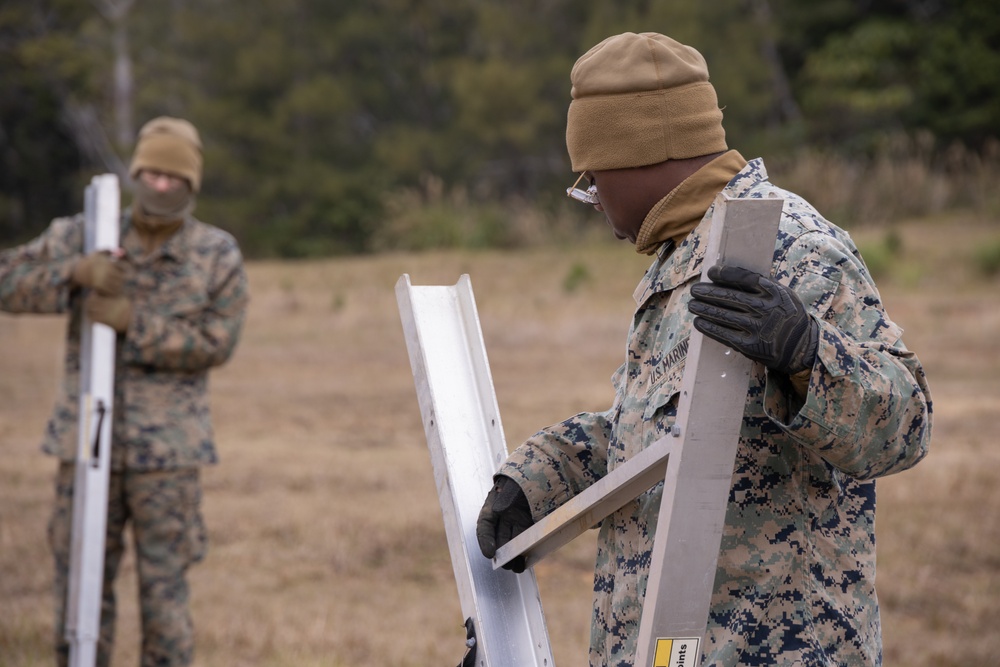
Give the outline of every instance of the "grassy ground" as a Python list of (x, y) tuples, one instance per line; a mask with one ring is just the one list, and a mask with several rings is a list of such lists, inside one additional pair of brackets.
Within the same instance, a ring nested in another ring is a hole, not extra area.
[[(401, 274), (409, 273), (414, 284), (453, 284), (463, 272), (472, 277), (509, 448), (537, 429), (581, 410), (602, 409), (611, 403), (609, 376), (621, 360), (634, 286), (648, 261), (623, 245), (610, 244), (566, 250), (395, 255), (304, 263), (253, 263), (249, 267), (253, 297), (248, 325), (236, 358), (212, 377), (212, 398), (222, 465), (204, 471), (205, 511), (211, 543), (208, 559), (191, 571), (200, 666), (455, 665), (462, 654), (464, 634), (437, 497), (392, 287)], [(1000, 359), (995, 344), (1000, 327), (998, 280), (978, 277), (970, 261), (977, 247), (997, 239), (998, 228), (954, 218), (899, 227), (903, 251), (892, 257), (880, 282), (887, 305), (927, 368), (936, 404), (932, 454), (914, 470), (879, 482), (879, 588), (883, 609), (886, 665), (991, 667), (1000, 653), (1000, 453), (994, 445), (994, 419), (1000, 408)], [(0, 316), (0, 667), (50, 664), (50, 561), (45, 539), (54, 463), (36, 450), (57, 382), (63, 322), (60, 318)], [(585, 665), (594, 542), (591, 533), (536, 567), (557, 665)], [(128, 558), (118, 583), (121, 605), (115, 665), (136, 664), (138, 641), (134, 566)], [(862, 242), (880, 244), (885, 230), (854, 234)]]

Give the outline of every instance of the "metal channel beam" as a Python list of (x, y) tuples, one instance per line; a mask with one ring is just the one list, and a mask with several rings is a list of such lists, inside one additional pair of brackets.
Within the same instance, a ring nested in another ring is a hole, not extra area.
[[(96, 664), (96, 653), (99, 634), (103, 581), (113, 407), (116, 333), (110, 326), (90, 321), (84, 314), (81, 330), (79, 428), (73, 499), (73, 519), (67, 609), (66, 637), (70, 645), (69, 666), (74, 667), (91, 667)], [(94, 177), (85, 191), (85, 252), (116, 249), (119, 245), (119, 218), (120, 196), (118, 180), (112, 173)]]
[(534, 524), (530, 528), (499, 548), (494, 558), (494, 568), (499, 568), (522, 554), (529, 567), (594, 526), (604, 518), (645, 492), (664, 479), (671, 454), (676, 452), (679, 444), (676, 439), (663, 438), (644, 450)]
[(396, 284), (397, 299), (441, 506), (463, 615), (474, 620), (477, 643), (475, 664), (479, 667), (554, 667), (535, 575), (529, 568), (519, 575), (506, 570), (495, 570), (479, 551), (474, 529), (481, 505), (492, 485), (492, 476), (508, 455), (469, 276), (463, 275), (454, 286), (413, 286), (405, 273)]
[[(752, 363), (748, 358), (693, 330), (680, 394), (673, 436), (679, 443), (677, 455), (671, 459), (667, 471), (640, 625), (635, 666), (672, 667), (697, 664), (705, 634)], [(778, 224), (783, 203), (781, 199), (729, 199), (721, 195), (716, 200), (702, 277), (705, 282), (708, 267), (723, 262), (770, 275)]]

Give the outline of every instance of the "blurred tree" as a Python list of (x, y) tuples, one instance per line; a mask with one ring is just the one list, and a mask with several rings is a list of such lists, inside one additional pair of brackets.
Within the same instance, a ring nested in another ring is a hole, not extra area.
[(129, 48), (127, 19), (135, 0), (93, 0), (98, 11), (110, 24), (112, 31), (112, 41), (114, 58), (113, 79), (113, 94), (115, 127), (113, 135), (118, 145), (126, 145), (131, 142), (135, 131), (132, 110), (133, 83), (131, 59)]
[(101, 124), (100, 89), (103, 68), (102, 53), (95, 45), (101, 41), (101, 26), (95, 21), (92, 8), (72, 0), (6, 0), (0, 9), (0, 237), (6, 245), (24, 240), (45, 226), (53, 216), (70, 214), (82, 207), (82, 188), (88, 174), (96, 170), (120, 171), (122, 165)]
[(569, 171), (568, 159), (565, 154), (565, 110), (569, 100), (569, 74), (580, 26), (584, 19), (576, 4), (560, 0), (540, 3), (521, 0), (504, 2), (491, 0), (478, 3), (475, 25), (468, 38), (466, 56), (452, 66), (448, 89), (454, 112), (453, 123), (448, 130), (456, 154), (463, 160), (452, 168), (452, 173), (466, 173), (465, 183), (479, 196), (497, 198), (515, 196), (535, 198), (548, 191), (562, 194)]
[(975, 147), (982, 147), (990, 140), (1000, 136), (1000, 13), (994, 0), (957, 0), (947, 3), (923, 3), (910, 0), (914, 12), (921, 12), (920, 49), (915, 67), (916, 105), (910, 117), (911, 125), (927, 128), (934, 135), (945, 141), (957, 140)]
[(906, 20), (879, 18), (857, 24), (853, 29), (832, 36), (806, 59), (802, 72), (803, 88), (803, 105), (815, 139), (855, 148), (868, 148), (879, 134), (903, 131), (905, 111), (917, 100), (912, 77), (917, 37), (915, 26)]
[(1000, 135), (1000, 16), (993, 0), (957, 0), (947, 3), (934, 0), (898, 0), (880, 3), (855, 3), (836, 0), (818, 5), (797, 0), (772, 0), (782, 6), (785, 38), (783, 53), (789, 66), (798, 73), (795, 90), (807, 114), (811, 139), (843, 149), (870, 150), (888, 133), (927, 130), (943, 143), (957, 141), (979, 149), (990, 139)]
[(942, 142), (958, 141), (978, 148), (1000, 133), (1000, 17), (991, 0), (824, 0), (720, 0), (710, 3), (542, 0), (282, 0), (140, 3), (131, 0), (4, 0), (0, 16), (0, 243), (31, 233), (79, 201), (85, 177), (96, 170), (123, 173), (136, 126), (161, 113), (188, 118), (198, 126), (205, 143), (205, 183), (197, 214), (236, 233), (249, 255), (301, 256), (363, 252), (393, 244), (375, 240), (392, 229), (385, 215), (398, 215), (400, 205), (448, 207), (453, 200), (491, 208), (528, 201), (541, 211), (562, 210), (569, 167), (563, 142), (571, 65), (582, 52), (604, 38), (626, 30), (663, 32), (698, 47), (707, 59), (725, 116), (728, 143), (749, 156), (787, 151), (806, 141), (841, 151), (872, 151), (887, 133), (930, 132)]

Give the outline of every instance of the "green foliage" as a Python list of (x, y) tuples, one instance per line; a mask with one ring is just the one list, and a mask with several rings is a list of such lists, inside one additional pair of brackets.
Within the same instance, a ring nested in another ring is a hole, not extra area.
[(896, 228), (890, 230), (885, 234), (883, 242), (887, 252), (894, 257), (898, 257), (903, 253), (904, 247), (903, 237)]
[(975, 265), (981, 274), (986, 277), (991, 278), (1000, 274), (1000, 239), (995, 239), (993, 242), (977, 247), (974, 254)]
[(66, 126), (63, 97), (69, 89), (83, 97), (97, 95), (96, 75), (105, 65), (90, 47), (93, 40), (92, 12), (80, 3), (69, 1), (39, 3), (28, 0), (5, 0), (0, 8), (0, 240), (4, 245), (28, 239), (53, 217), (70, 213), (82, 204), (82, 186), (81, 157)]
[(591, 281), (592, 277), (589, 269), (586, 264), (576, 261), (569, 269), (563, 280), (563, 290), (567, 293), (572, 293), (576, 291), (581, 287)]
[(470, 248), (513, 247), (523, 244), (518, 229), (511, 221), (511, 212), (500, 205), (471, 202), (463, 189), (445, 193), (441, 179), (426, 177), (420, 189), (399, 189), (386, 196), (384, 209), (387, 218), (375, 246), (376, 250), (400, 249), (423, 250), (434, 248)]
[(884, 278), (889, 274), (892, 264), (892, 258), (884, 244), (878, 243), (871, 244), (862, 244), (859, 248), (862, 257), (871, 275), (877, 280)]
[(823, 3), (839, 9), (839, 20), (823, 30), (818, 17), (800, 17), (816, 36), (816, 43), (798, 45), (802, 66), (798, 71), (797, 90), (809, 119), (810, 133), (815, 140), (857, 150), (868, 150), (886, 131), (927, 131), (944, 145), (955, 140), (978, 149), (1000, 132), (1000, 16), (991, 0), (961, 0), (950, 3), (899, 2), (851, 9), (841, 3)]
[[(901, 186), (877, 160), (891, 153), (885, 137), (930, 137), (920, 159), (939, 163), (956, 147), (985, 156), (1000, 134), (1000, 15), (989, 1), (865, 3), (848, 0), (720, 0), (711, 3), (595, 2), (508, 0), (281, 0), (135, 3), (124, 20), (135, 126), (161, 113), (185, 117), (197, 124), (205, 144), (205, 179), (197, 214), (235, 233), (250, 256), (308, 257), (406, 247), (517, 245), (560, 222), (554, 212), (571, 175), (564, 144), (570, 69), (578, 56), (602, 39), (625, 30), (663, 32), (698, 47), (706, 57), (724, 111), (728, 143), (748, 157), (798, 155), (804, 139), (838, 158), (867, 158), (890, 190)], [(0, 237), (5, 245), (37, 233), (55, 215), (73, 213), (80, 205), (82, 186), (91, 173), (117, 168), (89, 146), (106, 134), (118, 159), (127, 161), (133, 146), (113, 142), (122, 121), (114, 114), (114, 26), (96, 11), (102, 4), (57, 0), (6, 0), (0, 8)], [(96, 115), (97, 125), (86, 129), (67, 121), (82, 109)], [(980, 185), (990, 173), (972, 159), (961, 164)], [(538, 212), (531, 226), (511, 213), (529, 207)], [(968, 201), (985, 201), (994, 188), (966, 193)], [(429, 182), (440, 182), (440, 195), (428, 196)], [(890, 211), (909, 214), (904, 202)]]
[(821, 127), (831, 140), (852, 141), (875, 130), (883, 131), (914, 101), (915, 93), (906, 81), (906, 72), (914, 52), (916, 36), (911, 25), (904, 21), (873, 20), (859, 25), (849, 32), (831, 37), (823, 47), (809, 54), (801, 75), (810, 84), (803, 99), (804, 112), (814, 120), (823, 118)]
[(899, 264), (903, 254), (903, 240), (897, 229), (890, 229), (877, 241), (859, 245), (859, 251), (870, 273), (876, 280), (889, 276)]
[(339, 312), (343, 311), (347, 304), (347, 297), (342, 291), (335, 291), (332, 297), (330, 307), (332, 312)]

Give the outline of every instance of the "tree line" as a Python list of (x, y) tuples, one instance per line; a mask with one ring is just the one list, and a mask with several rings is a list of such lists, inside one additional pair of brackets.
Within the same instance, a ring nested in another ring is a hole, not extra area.
[(626, 30), (662, 32), (697, 47), (705, 56), (725, 114), (728, 142), (746, 155), (789, 155), (806, 146), (862, 159), (872, 157), (891, 137), (920, 135), (937, 152), (959, 144), (971, 151), (983, 151), (1000, 137), (1000, 15), (989, 0), (718, 0), (708, 3), (578, 0), (173, 0), (157, 3), (134, 0), (5, 0), (0, 10), (0, 247), (24, 240), (44, 228), (50, 218), (80, 209), (84, 184), (95, 173), (126, 170), (135, 133), (143, 121), (162, 114), (186, 117), (198, 126), (205, 144), (205, 178), (197, 214), (235, 233), (248, 255), (291, 257), (359, 253), (421, 242), (400, 232), (399, 218), (438, 203), (444, 194), (479, 212), (482, 244), (503, 243), (505, 214), (529, 206), (542, 223), (566, 214), (563, 192), (571, 180), (564, 142), (570, 68), (577, 57), (603, 38)]

